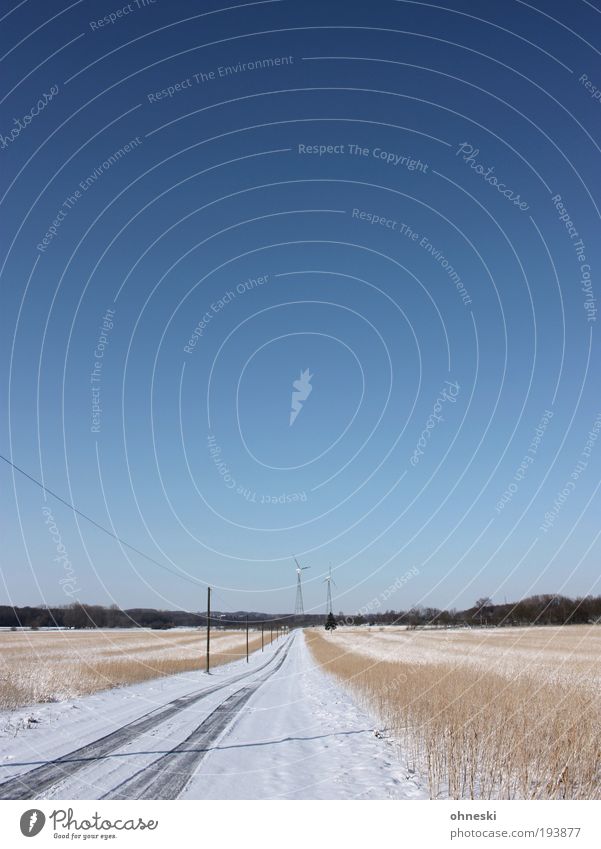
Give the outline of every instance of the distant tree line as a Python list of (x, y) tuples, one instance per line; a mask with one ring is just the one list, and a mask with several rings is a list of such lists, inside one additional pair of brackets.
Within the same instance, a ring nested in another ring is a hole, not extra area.
[(455, 627), (549, 625), (601, 623), (601, 596), (591, 596), (572, 598), (560, 595), (542, 594), (531, 596), (516, 602), (499, 604), (495, 604), (488, 598), (479, 598), (473, 606), (465, 610), (442, 610), (432, 607), (415, 607), (405, 611), (390, 610), (377, 613), (347, 617), (340, 613), (338, 617), (338, 624), (405, 625), (411, 628), (426, 627)]
[[(551, 625), (601, 623), (601, 595), (572, 598), (560, 595), (543, 594), (531, 596), (515, 603), (494, 604), (489, 598), (481, 598), (467, 610), (442, 610), (431, 607), (415, 607), (405, 611), (390, 610), (371, 614), (348, 615), (341, 611), (335, 618), (337, 625), (404, 625), (411, 628), (430, 627), (453, 627)], [(206, 627), (207, 619), (206, 612), (169, 611), (143, 608), (122, 609), (114, 605), (109, 607), (79, 603), (64, 606), (17, 607), (0, 605), (0, 628), (28, 628), (56, 627), (82, 629), (89, 628), (118, 628), (141, 627), (156, 629), (167, 629), (177, 627)], [(302, 627), (323, 625), (326, 619), (325, 615), (311, 614), (297, 615), (238, 611), (225, 613), (217, 611), (211, 613), (211, 623), (213, 627), (238, 628), (245, 626), (246, 617), (253, 628), (262, 623), (267, 627), (283, 626)]]
[[(7, 606), (0, 606), (0, 628), (27, 627), (34, 628), (53, 627), (82, 629), (91, 628), (119, 628), (142, 627), (156, 629), (168, 629), (176, 627), (206, 627), (207, 619), (206, 612), (170, 611), (141, 608), (121, 609), (114, 605), (109, 607), (79, 603), (73, 603), (66, 606), (17, 607)], [(284, 625), (290, 617), (247, 612), (223, 613), (216, 611), (211, 613), (211, 623), (213, 627), (238, 628), (245, 624), (247, 615), (251, 627), (262, 621), (269, 625)]]

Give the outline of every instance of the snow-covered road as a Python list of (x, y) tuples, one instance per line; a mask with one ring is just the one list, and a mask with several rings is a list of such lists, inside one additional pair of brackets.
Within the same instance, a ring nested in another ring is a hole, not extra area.
[(181, 798), (240, 799), (351, 799), (428, 798), (427, 790), (402, 764), (396, 747), (390, 740), (375, 735), (374, 719), (360, 709), (338, 685), (315, 665), (302, 633), (298, 632), (281, 670), (261, 686), (239, 718), (211, 752), (184, 792)]
[(252, 656), (250, 665), (240, 661), (217, 668), (211, 676), (192, 673), (98, 694), (74, 702), (39, 706), (0, 719), (0, 798), (96, 799), (101, 798), (271, 799), (428, 798), (425, 786), (404, 766), (392, 741), (374, 734), (374, 721), (314, 664), (301, 632), (295, 632), (286, 642)]

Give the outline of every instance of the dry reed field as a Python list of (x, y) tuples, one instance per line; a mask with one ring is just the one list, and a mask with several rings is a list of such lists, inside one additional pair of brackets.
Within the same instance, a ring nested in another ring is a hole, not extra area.
[(577, 625), (566, 627), (531, 627), (419, 630), (409, 630), (405, 628), (350, 628), (338, 633), (347, 650), (382, 660), (400, 660), (420, 664), (438, 663), (470, 666), (495, 672), (512, 679), (538, 677), (548, 683), (565, 684), (568, 680), (573, 687), (595, 687), (601, 697), (601, 628)]
[[(9, 632), (0, 633), (0, 709), (11, 710), (34, 703), (60, 701), (86, 695), (110, 688), (137, 683), (172, 674), (203, 669), (205, 665), (206, 632), (199, 630), (154, 631), (142, 629), (120, 630)], [(246, 647), (245, 633), (241, 631), (214, 631), (211, 636), (211, 667), (245, 657)], [(251, 652), (261, 647), (261, 635), (251, 631), (249, 645)], [(265, 644), (269, 643), (269, 633), (265, 633)]]
[(317, 631), (305, 632), (314, 658), (341, 681), (374, 713), (399, 743), (410, 765), (428, 778), (431, 797), (498, 799), (601, 799), (601, 702), (599, 698), (601, 629), (584, 625), (561, 628), (542, 628), (439, 632), (431, 631), (409, 632), (398, 629), (344, 629), (330, 636)]

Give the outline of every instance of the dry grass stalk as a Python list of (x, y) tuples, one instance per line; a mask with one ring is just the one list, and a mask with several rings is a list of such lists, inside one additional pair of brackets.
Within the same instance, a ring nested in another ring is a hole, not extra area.
[[(179, 673), (205, 669), (205, 633), (201, 631), (179, 632), (157, 632), (140, 630), (133, 632), (112, 632), (108, 631), (72, 632), (0, 633), (0, 710), (12, 710), (34, 703), (60, 701), (91, 694), (99, 691), (142, 682)], [(211, 667), (241, 659), (247, 652), (244, 632), (216, 632), (211, 637)], [(249, 643), (250, 652), (261, 648), (261, 636), (252, 631)], [(265, 646), (270, 642), (269, 633), (265, 633)]]
[(595, 693), (586, 687), (575, 688), (569, 679), (551, 684), (522, 675), (514, 679), (470, 666), (447, 663), (423, 664), (377, 660), (366, 655), (348, 652), (338, 634), (328, 638), (315, 631), (306, 631), (308, 642), (315, 659), (357, 694), (361, 700), (400, 741), (409, 760), (417, 770), (427, 774), (432, 798), (531, 799), (601, 799), (601, 705)]

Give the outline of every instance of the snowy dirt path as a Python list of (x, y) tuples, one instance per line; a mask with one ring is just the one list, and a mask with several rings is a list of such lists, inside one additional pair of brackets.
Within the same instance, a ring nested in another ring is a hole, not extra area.
[[(329, 676), (316, 667), (300, 630), (267, 654), (255, 653), (249, 665), (238, 662), (219, 667), (211, 677), (198, 673), (162, 681), (158, 693), (156, 681), (81, 699), (71, 705), (47, 705), (37, 709), (38, 723), (0, 746), (0, 798), (108, 799), (115, 798), (258, 799), (352, 799), (427, 798), (427, 791), (402, 763), (393, 742), (374, 734), (374, 723)], [(76, 707), (82, 718), (68, 729), (61, 726), (61, 718)]]
[(347, 693), (317, 667), (301, 633), (297, 632), (289, 653), (280, 670), (260, 687), (228, 730), (209, 752), (183, 792), (181, 799), (413, 799), (428, 798), (427, 788), (402, 764), (395, 746), (390, 740), (375, 736), (374, 720), (353, 702)]

